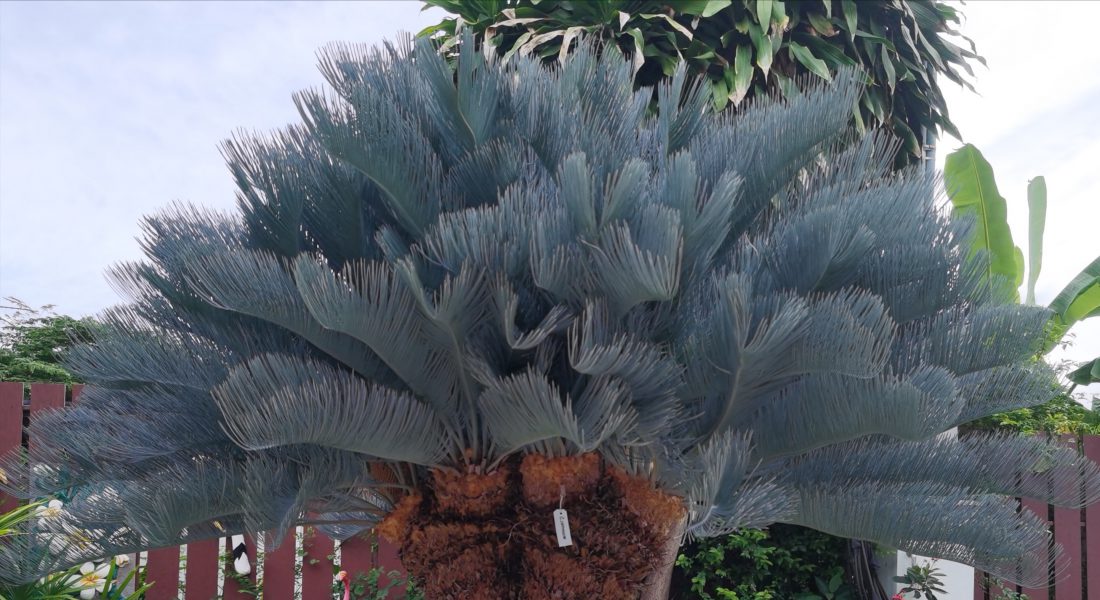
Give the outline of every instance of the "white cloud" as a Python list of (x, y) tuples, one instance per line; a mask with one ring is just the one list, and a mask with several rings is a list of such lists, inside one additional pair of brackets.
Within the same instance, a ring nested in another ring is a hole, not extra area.
[(234, 205), (234, 189), (216, 145), (237, 129), (266, 131), (299, 120), (290, 97), (297, 90), (323, 84), (315, 65), (315, 50), (331, 41), (377, 43), (402, 31), (416, 31), (440, 17), (440, 10), (422, 13), (420, 2), (295, 3), (287, 2), (253, 3), (0, 3), (0, 214), (0, 296), (14, 295), (34, 304), (56, 303), (61, 313), (91, 314), (119, 300), (101, 275), (109, 264), (138, 258), (138, 220), (177, 199), (224, 209)]

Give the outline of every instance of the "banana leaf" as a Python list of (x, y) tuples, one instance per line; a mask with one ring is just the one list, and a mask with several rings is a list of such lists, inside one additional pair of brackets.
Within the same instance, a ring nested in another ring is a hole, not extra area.
[(1029, 252), (1026, 303), (1030, 305), (1035, 305), (1035, 289), (1038, 277), (1041, 271), (1043, 238), (1045, 227), (1047, 203), (1047, 191), (1044, 177), (1038, 176), (1031, 180), (1028, 185), (1029, 229)]
[(1055, 342), (1063, 336), (1065, 332), (1077, 322), (1084, 319), (1100, 315), (1100, 255), (1075, 277), (1058, 295), (1049, 306), (1054, 312), (1052, 335), (1056, 336)]
[(999, 194), (991, 166), (978, 149), (971, 144), (967, 144), (947, 156), (944, 169), (945, 185), (954, 209), (952, 214), (957, 218), (973, 218), (975, 223), (972, 240), (971, 253), (972, 259), (982, 255), (987, 262), (987, 274), (989, 285), (993, 286), (997, 296), (1009, 301), (1018, 301), (1018, 294), (1014, 285), (1022, 276), (1007, 218), (1007, 207), (1005, 199)]

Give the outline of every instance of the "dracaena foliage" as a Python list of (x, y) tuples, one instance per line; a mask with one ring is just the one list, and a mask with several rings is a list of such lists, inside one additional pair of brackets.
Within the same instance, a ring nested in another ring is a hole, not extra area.
[(278, 530), (309, 522), (343, 535), (376, 522), (433, 467), (483, 472), (518, 454), (571, 455), (592, 452), (684, 499), (692, 537), (783, 521), (965, 562), (1028, 584), (1046, 581), (1049, 537), (1041, 519), (1017, 510), (1016, 495), (1074, 507), (1100, 496), (1098, 469), (1073, 452), (1033, 438), (941, 436), (959, 423), (1045, 400), (1054, 392), (1048, 370), (1032, 360), (1050, 314), (992, 296), (981, 267), (968, 259), (967, 231), (948, 217), (931, 174), (890, 171), (895, 144), (881, 135), (854, 140), (845, 131), (862, 76), (842, 69), (833, 85), (812, 84), (782, 100), (758, 101), (740, 115), (710, 111), (709, 88), (679, 71), (656, 91), (660, 110), (650, 111), (651, 90), (634, 90), (631, 62), (584, 46), (554, 69), (526, 57), (503, 64), (464, 43), (454, 71), (427, 41), (404, 41), (379, 48), (333, 45), (320, 54), (329, 89), (296, 95), (303, 122), (270, 135), (240, 135), (223, 145), (240, 204), (232, 215), (178, 206), (143, 221), (145, 260), (115, 267), (110, 275), (131, 301), (105, 313), (94, 343), (74, 349), (68, 364), (90, 384), (75, 406), (35, 418), (29, 453), (9, 456), (3, 464), (5, 487), (27, 497), (62, 492), (67, 500), (63, 513), (4, 543), (2, 573), (23, 580), (61, 563), (243, 531)]
[(840, 70), (858, 65), (868, 82), (852, 110), (852, 125), (862, 133), (866, 128), (886, 128), (903, 142), (895, 160), (899, 168), (923, 159), (924, 130), (933, 133), (942, 130), (961, 137), (951, 121), (940, 86), (943, 77), (971, 90), (972, 60), (984, 64), (972, 41), (958, 32), (962, 14), (947, 3), (931, 0), (858, 1), (854, 0), (676, 0), (606, 0), (577, 2), (565, 0), (424, 0), (426, 4), (439, 7), (455, 15), (421, 31), (449, 51), (461, 41), (463, 29), (473, 32), (475, 42), (491, 46), (506, 60), (515, 55), (533, 55), (548, 62), (557, 61), (584, 36), (602, 39), (632, 57), (636, 85), (645, 87), (673, 74), (681, 61), (710, 85), (716, 110), (738, 106), (759, 95), (792, 93), (802, 75), (829, 80)]

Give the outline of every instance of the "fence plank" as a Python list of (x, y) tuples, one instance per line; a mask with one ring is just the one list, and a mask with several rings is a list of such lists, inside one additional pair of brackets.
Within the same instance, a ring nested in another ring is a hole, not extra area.
[(218, 563), (219, 539), (196, 541), (187, 545), (186, 579), (185, 600), (210, 600), (217, 597)]
[[(1024, 509), (1030, 510), (1038, 516), (1043, 521), (1047, 521), (1049, 528), (1048, 511), (1048, 505), (1038, 500), (1025, 498), (1021, 502)], [(1043, 587), (1041, 588), (1021, 588), (1021, 591), (1025, 594), (1032, 600), (1049, 600), (1049, 588)]]
[[(225, 573), (223, 599), (228, 600), (246, 600), (254, 597), (243, 591), (242, 585), (238, 582), (232, 558), (232, 537), (227, 539), (226, 553), (228, 556), (225, 567)], [(258, 566), (256, 559), (256, 545), (252, 535), (245, 535), (246, 551), (251, 569), (250, 573), (245, 577), (254, 585)]]
[(333, 562), (330, 557), (334, 551), (334, 544), (332, 540), (325, 536), (315, 532), (312, 528), (307, 528), (307, 533), (303, 542), (305, 552), (302, 565), (302, 600), (329, 600), (332, 595), (333, 574), (332, 572)]
[(993, 576), (979, 570), (975, 570), (975, 582), (973, 596), (973, 600), (992, 600), (997, 598), (1006, 592), (1015, 592), (1015, 586), (1010, 584), (1007, 588), (1003, 587), (997, 583)]
[[(292, 600), (295, 596), (295, 566), (296, 552), (294, 531), (289, 531), (280, 547), (272, 551), (264, 552), (264, 576), (263, 580), (264, 588), (263, 596), (264, 600)], [(267, 534), (268, 539), (275, 534), (270, 532)]]
[(85, 384), (72, 384), (71, 389), (71, 403), (75, 404), (83, 390)]
[(347, 571), (353, 582), (358, 573), (367, 574), (374, 567), (372, 542), (369, 533), (364, 533), (345, 540), (340, 545), (340, 566), (341, 570)]
[(397, 571), (403, 574), (404, 570), (399, 558), (398, 547), (392, 543), (378, 537), (377, 560), (377, 564), (381, 568), (382, 574), (379, 579), (380, 585), (385, 585), (389, 583), (390, 579), (388, 574), (392, 571)]
[(985, 573), (979, 570), (975, 569), (974, 576), (973, 600), (986, 600), (986, 590), (984, 586)]
[[(1062, 546), (1063, 552), (1056, 561), (1056, 572), (1063, 574), (1057, 581), (1054, 593), (1056, 600), (1080, 600), (1082, 596), (1083, 573), (1082, 564), (1081, 529), (1081, 510), (1054, 507), (1054, 537), (1055, 543)], [(1070, 435), (1062, 435), (1059, 439), (1059, 443), (1076, 451), (1077, 437)]]
[(180, 553), (179, 547), (175, 546), (150, 550), (148, 554), (144, 580), (146, 584), (153, 583), (152, 587), (146, 592), (146, 600), (174, 600), (178, 598), (179, 592), (178, 588), (180, 569), (179, 563)]
[(50, 409), (63, 408), (65, 404), (65, 394), (66, 388), (65, 384), (45, 383), (31, 383), (30, 400), (30, 410), (32, 419), (40, 412)]
[[(1086, 508), (1085, 515), (1086, 540), (1084, 558), (1086, 565), (1086, 581), (1085, 586), (1091, 597), (1096, 597), (1100, 592), (1100, 503), (1094, 503)], [(1083, 447), (1086, 457), (1096, 463), (1100, 463), (1100, 436), (1088, 435), (1083, 437)]]
[[(0, 382), (0, 458), (21, 446), (23, 415), (23, 396), (24, 390), (22, 382)], [(0, 492), (0, 512), (7, 512), (17, 507), (19, 501)], [(0, 479), (6, 480), (7, 476), (2, 476)]]
[(1054, 534), (1055, 543), (1063, 546), (1063, 552), (1056, 560), (1056, 571), (1062, 575), (1057, 581), (1055, 591), (1055, 600), (1080, 600), (1082, 596), (1082, 556), (1080, 518), (1082, 513), (1078, 510), (1055, 507), (1054, 512)]

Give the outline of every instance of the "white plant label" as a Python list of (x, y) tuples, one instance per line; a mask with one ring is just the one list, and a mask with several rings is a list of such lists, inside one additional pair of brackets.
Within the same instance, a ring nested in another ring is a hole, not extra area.
[(557, 542), (559, 547), (571, 546), (572, 542), (570, 528), (566, 509), (560, 508), (553, 512), (555, 528), (557, 537)]

